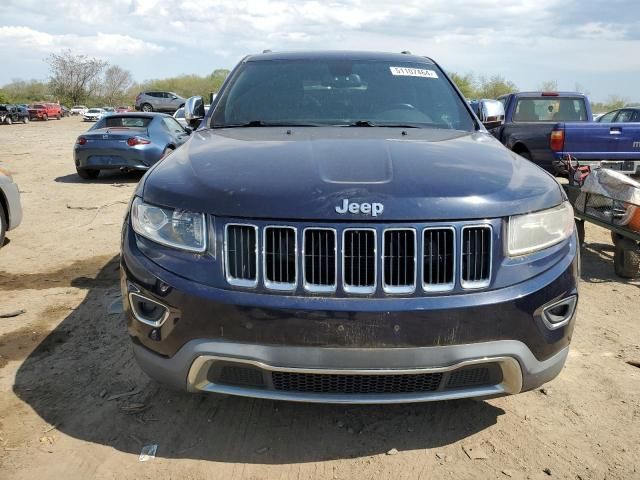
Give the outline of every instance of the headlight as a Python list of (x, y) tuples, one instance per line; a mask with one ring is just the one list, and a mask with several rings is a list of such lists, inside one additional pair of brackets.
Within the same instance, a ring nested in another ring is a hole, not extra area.
[(509, 217), (507, 255), (514, 256), (528, 254), (554, 245), (570, 237), (574, 228), (574, 215), (572, 207), (567, 201), (559, 206), (545, 210), (523, 215)]
[(161, 207), (145, 203), (138, 196), (133, 202), (131, 210), (132, 225), (135, 232), (140, 235), (160, 244), (180, 249), (196, 252), (204, 252), (206, 248), (206, 227), (204, 214)]

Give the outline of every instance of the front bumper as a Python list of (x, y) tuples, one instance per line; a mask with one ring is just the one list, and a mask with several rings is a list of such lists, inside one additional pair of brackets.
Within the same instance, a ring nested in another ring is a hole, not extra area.
[[(483, 397), (516, 393), (534, 388), (554, 378), (560, 371), (566, 359), (575, 320), (574, 310), (569, 321), (560, 328), (550, 329), (540, 314), (545, 306), (577, 294), (578, 256), (574, 238), (567, 256), (544, 272), (526, 281), (501, 289), (463, 294), (404, 298), (317, 298), (273, 295), (216, 288), (189, 280), (165, 270), (141, 253), (129, 228), (125, 225), (122, 258), (122, 284), (129, 329), (138, 363), (149, 376), (181, 390), (213, 392), (274, 399), (345, 403), (383, 403), (424, 401), (468, 397)], [(420, 375), (442, 375), (435, 390), (379, 393), (305, 391), (275, 388), (275, 373), (302, 378), (323, 376), (330, 382), (354, 382), (363, 376), (382, 376), (392, 384), (403, 376)], [(145, 324), (135, 319), (128, 296), (133, 291), (168, 306), (170, 313), (159, 328)], [(472, 367), (487, 367), (493, 380), (460, 388), (447, 389), (447, 379)], [(223, 365), (244, 369), (242, 375), (261, 379), (259, 385), (241, 385), (220, 381), (214, 373)]]

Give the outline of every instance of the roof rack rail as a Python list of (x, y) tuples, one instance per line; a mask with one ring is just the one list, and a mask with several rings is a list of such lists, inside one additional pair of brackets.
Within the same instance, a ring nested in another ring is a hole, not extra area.
[(410, 55), (411, 55), (411, 51), (407, 50), (403, 50), (401, 53), (401, 54)]
[(270, 49), (265, 49), (261, 52), (264, 54), (268, 53), (272, 53), (272, 50)]

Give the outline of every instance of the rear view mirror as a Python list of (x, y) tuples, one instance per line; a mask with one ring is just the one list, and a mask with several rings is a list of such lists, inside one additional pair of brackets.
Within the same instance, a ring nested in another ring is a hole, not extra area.
[(471, 102), (471, 105), (478, 118), (483, 124), (488, 129), (496, 128), (504, 123), (505, 115), (504, 106), (501, 101), (489, 99), (483, 99)]
[(184, 113), (185, 119), (189, 126), (193, 126), (196, 125), (204, 118), (205, 114), (204, 102), (201, 96), (192, 96), (186, 100), (184, 107)]

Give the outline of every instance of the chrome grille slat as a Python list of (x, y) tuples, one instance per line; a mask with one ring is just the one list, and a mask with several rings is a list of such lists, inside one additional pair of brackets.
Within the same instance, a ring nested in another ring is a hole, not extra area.
[(455, 230), (451, 227), (433, 227), (424, 229), (422, 236), (423, 238), (423, 277), (422, 281), (424, 290), (433, 292), (450, 290), (454, 288), (455, 282), (455, 257), (454, 253), (455, 249)]
[[(477, 289), (489, 286), (491, 278), (493, 227), (490, 223), (449, 226), (427, 226), (419, 230), (400, 225), (337, 229), (320, 226), (266, 225), (260, 227), (250, 224), (229, 222), (224, 228), (224, 271), (227, 282), (235, 286), (256, 288), (261, 276), (265, 289), (295, 292), (299, 284), (298, 269), (302, 268), (302, 286), (306, 292), (335, 293), (340, 280), (342, 292), (349, 294), (375, 294), (378, 290), (378, 268), (382, 271), (381, 291), (389, 295), (415, 293), (419, 276), (423, 292), (442, 292), (457, 289)], [(378, 256), (378, 248), (382, 248), (382, 254)], [(303, 237), (298, 240), (298, 230)], [(300, 247), (302, 255), (297, 254)]]
[(295, 290), (297, 283), (297, 231), (294, 227), (286, 226), (268, 226), (264, 228), (263, 241), (263, 271), (265, 287), (276, 290)]
[(416, 239), (415, 230), (409, 229), (398, 228), (384, 230), (382, 260), (383, 258), (383, 288), (386, 293), (410, 293), (415, 290), (416, 278)]
[(256, 287), (258, 278), (257, 275), (257, 246), (258, 244), (257, 233), (258, 228), (252, 225), (240, 224), (227, 224), (225, 228), (225, 246), (226, 250), (225, 259), (226, 278), (229, 283), (233, 285), (247, 287)]
[(461, 284), (463, 288), (471, 289), (474, 288), (484, 288), (490, 284), (491, 271), (492, 230), (490, 225), (478, 225), (474, 226), (463, 226), (462, 231), (461, 260)]
[(374, 293), (376, 289), (377, 275), (377, 263), (376, 230), (364, 228), (360, 229), (352, 228), (348, 228), (343, 231), (343, 243), (342, 247), (343, 267), (343, 287), (345, 291), (350, 293), (365, 294)]
[(304, 285), (306, 290), (316, 292), (328, 292), (335, 291), (337, 284), (336, 280), (337, 270), (336, 239), (336, 233), (335, 229), (319, 228), (314, 227), (304, 229), (303, 247), (304, 255), (303, 263), (304, 275)]

